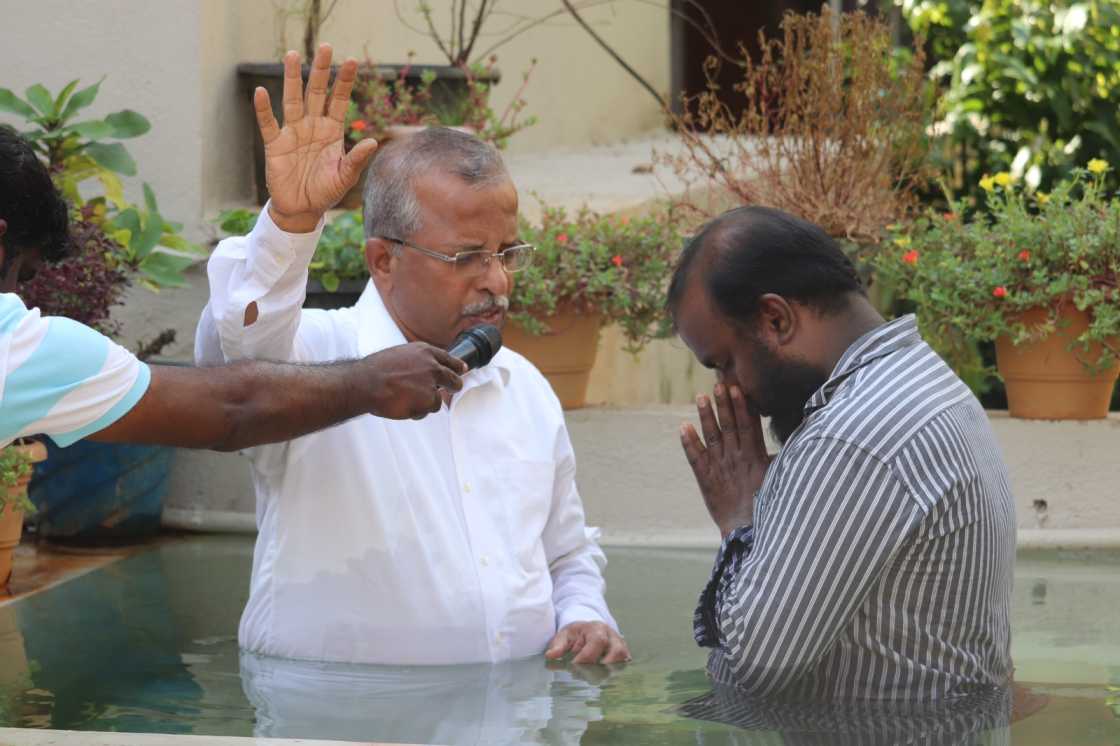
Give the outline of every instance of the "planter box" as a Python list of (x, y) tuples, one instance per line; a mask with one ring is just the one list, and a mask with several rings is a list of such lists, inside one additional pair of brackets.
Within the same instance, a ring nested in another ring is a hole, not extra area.
[(169, 447), (102, 443), (81, 441), (64, 449), (47, 442), (48, 458), (37, 469), (28, 494), (38, 510), (31, 520), (36, 525), (38, 535), (47, 539), (80, 543), (117, 543), (141, 540), (154, 536), (159, 530), (163, 505), (174, 449)]
[[(431, 72), (436, 76), (431, 88), (433, 108), (452, 108), (468, 94), (467, 74), (461, 68), (442, 65), (377, 65), (376, 70), (384, 77), (396, 81), (402, 70), (409, 70), (404, 78), (406, 85), (418, 86), (424, 73)], [(264, 87), (268, 92), (275, 117), (282, 125), (283, 64), (278, 62), (264, 63), (245, 63), (238, 65), (237, 72), (242, 100), (252, 106), (253, 93), (257, 87)], [(265, 177), (263, 141), (254, 120), (253, 128), (255, 181), (258, 204), (263, 205), (267, 202), (268, 194)], [(500, 82), (500, 74), (496, 70), (492, 75), (479, 77), (479, 81), (492, 85)], [(309, 65), (303, 65), (303, 79), (306, 84), (310, 69)], [(333, 71), (337, 73), (337, 66), (333, 66)], [(362, 78), (359, 70), (359, 85)]]
[(316, 309), (334, 309), (350, 307), (356, 304), (361, 294), (367, 286), (369, 280), (343, 280), (335, 292), (331, 292), (325, 289), (320, 282), (312, 279), (307, 282), (306, 299), (302, 307)]

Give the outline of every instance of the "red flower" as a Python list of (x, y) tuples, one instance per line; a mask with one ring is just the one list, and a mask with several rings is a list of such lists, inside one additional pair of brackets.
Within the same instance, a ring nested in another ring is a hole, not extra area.
[(956, 219), (957, 215), (953, 212), (945, 212), (942, 217), (946, 220), (952, 221)]
[(620, 255), (616, 255), (610, 260), (614, 265), (621, 268), (623, 265), (623, 259)]
[(998, 286), (994, 288), (992, 293), (994, 297), (998, 299), (1002, 299), (1007, 297), (1008, 293), (1007, 289), (1003, 286)]
[(569, 240), (569, 235), (565, 233), (561, 233), (556, 236), (556, 240), (558, 244), (562, 245), (566, 245)]
[(1030, 251), (1025, 250), (1018, 253), (1018, 260), (1025, 262), (1029, 262), (1031, 258)]
[(358, 119), (360, 120), (354, 120), (350, 125), (352, 130), (360, 132), (367, 130), (369, 125), (366, 121)]
[(902, 260), (906, 263), (911, 265), (915, 265), (918, 261), (919, 256), (919, 252), (915, 250), (912, 250), (903, 255)]

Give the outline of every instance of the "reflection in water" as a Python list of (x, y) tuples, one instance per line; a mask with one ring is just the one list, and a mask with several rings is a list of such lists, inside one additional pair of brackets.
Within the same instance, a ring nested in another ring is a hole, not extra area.
[(743, 730), (730, 741), (736, 744), (817, 744), (874, 746), (880, 744), (918, 744), (936, 746), (1010, 743), (1009, 731), (1015, 698), (1011, 688), (986, 688), (966, 697), (931, 703), (863, 701), (812, 703), (749, 699), (731, 687), (718, 687), (712, 692), (684, 703), (674, 711), (690, 718), (727, 724)]
[(591, 721), (601, 720), (598, 686), (576, 677), (571, 670), (551, 670), (541, 658), (480, 665), (405, 667), (366, 666), (286, 660), (241, 653), (241, 674), (245, 694), (256, 710), (255, 736), (279, 738), (322, 738), (327, 733), (333, 739), (430, 744), (578, 744)]

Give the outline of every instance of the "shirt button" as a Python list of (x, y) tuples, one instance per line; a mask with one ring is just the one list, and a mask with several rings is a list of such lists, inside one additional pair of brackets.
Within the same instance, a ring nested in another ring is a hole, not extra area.
[(480, 557), (480, 564), (484, 567), (488, 566), (489, 564), (489, 557), (486, 555), (484, 555)]
[(469, 482), (465, 482), (463, 486), (463, 490), (466, 494), (471, 492), (471, 487)]
[(495, 641), (498, 645), (499, 644), (503, 643), (504, 639), (504, 635), (500, 632), (498, 632), (495, 636)]

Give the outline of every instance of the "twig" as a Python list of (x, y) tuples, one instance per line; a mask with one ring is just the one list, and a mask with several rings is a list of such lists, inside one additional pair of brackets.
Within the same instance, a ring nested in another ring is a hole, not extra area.
[(653, 96), (663, 110), (668, 110), (667, 103), (660, 94), (609, 45), (602, 38), (582, 17), (577, 11), (570, 0), (561, 0), (568, 12), (591, 37), (632, 77), (648, 92)]

